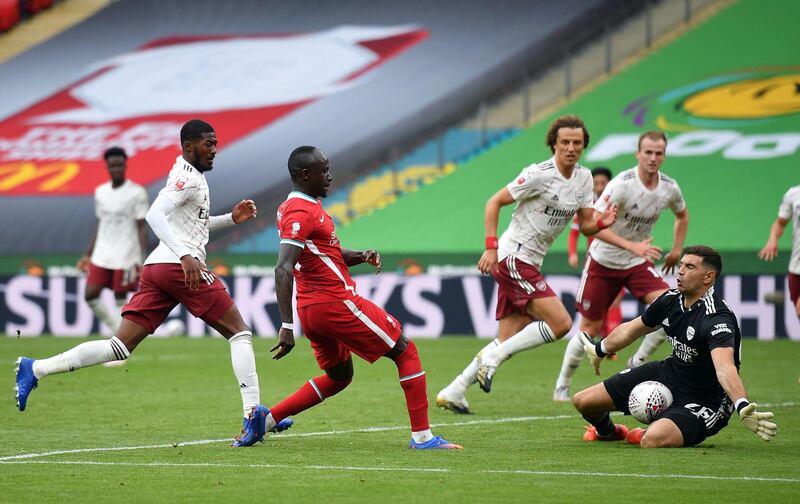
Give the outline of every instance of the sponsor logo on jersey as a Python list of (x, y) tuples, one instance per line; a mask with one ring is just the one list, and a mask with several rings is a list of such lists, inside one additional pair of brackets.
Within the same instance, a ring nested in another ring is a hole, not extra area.
[(541, 291), (545, 291), (547, 287), (547, 285), (545, 281), (540, 281), (535, 284), (536, 289)]
[(188, 180), (187, 178), (180, 178), (175, 182), (175, 186), (177, 190), (183, 190)]
[(584, 300), (582, 303), (584, 310), (589, 310), (591, 305), (591, 301), (589, 300)]
[(665, 318), (662, 322), (661, 326), (662, 325), (664, 327), (668, 327), (670, 326), (668, 318)]
[(639, 207), (638, 208), (638, 203), (634, 203), (632, 207), (630, 208), (633, 209), (638, 209)]
[(300, 230), (300, 228), (301, 226), (299, 222), (293, 222), (291, 226), (292, 230), (291, 232), (292, 236), (297, 236)]
[(579, 202), (583, 201), (586, 195), (585, 192), (581, 191), (577, 191), (575, 195), (576, 195), (576, 200)]
[(732, 334), (733, 332), (729, 326), (725, 323), (718, 323), (720, 324), (715, 324), (714, 328), (711, 332), (711, 335), (714, 336), (721, 333), (730, 333)]
[(553, 201), (559, 201), (559, 198), (557, 194), (554, 194), (551, 199)]
[(687, 340), (691, 341), (693, 338), (695, 334), (695, 330), (693, 327), (689, 326), (688, 328), (687, 326), (686, 334)]

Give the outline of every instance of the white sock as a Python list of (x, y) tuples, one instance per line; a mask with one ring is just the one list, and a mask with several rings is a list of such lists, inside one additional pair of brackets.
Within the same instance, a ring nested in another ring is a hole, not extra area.
[(275, 427), (276, 427), (277, 423), (274, 419), (271, 412), (270, 412), (266, 418), (266, 431), (269, 431)]
[(633, 362), (635, 366), (639, 366), (645, 362), (654, 354), (657, 349), (665, 340), (667, 336), (663, 328), (660, 328), (655, 331), (650, 333), (645, 336), (639, 348), (633, 358)]
[[(479, 364), (478, 356), (476, 356), (468, 366), (458, 375), (455, 378), (448, 387), (453, 391), (464, 394), (469, 387), (476, 383)], [(489, 351), (495, 348), (499, 345), (499, 341), (494, 339), (479, 351), (478, 355)]]
[(260, 403), (260, 393), (259, 384), (252, 341), (252, 333), (249, 331), (243, 331), (234, 335), (228, 340), (230, 344), (232, 365), (239, 387), (242, 399), (243, 407), (243, 415), (246, 419), (252, 408)]
[(81, 368), (117, 360), (123, 360), (129, 358), (130, 352), (116, 336), (106, 340), (89, 341), (50, 358), (35, 360), (33, 364), (33, 372), (37, 379), (48, 375), (74, 371)]
[(425, 431), (412, 432), (412, 438), (414, 442), (419, 444), (427, 442), (433, 438), (433, 435), (430, 429), (423, 430)]
[(87, 301), (87, 302), (97, 318), (114, 332), (117, 330), (121, 322), (121, 317), (118, 312), (116, 315), (112, 315), (106, 308), (99, 297)]
[(559, 376), (555, 387), (567, 387), (571, 384), (572, 378), (585, 354), (582, 341), (580, 335), (576, 332), (569, 341), (566, 347)]
[(520, 331), (508, 339), (499, 344), (495, 349), (486, 352), (482, 354), (481, 359), (484, 364), (492, 366), (498, 366), (503, 362), (512, 356), (524, 350), (536, 347), (546, 343), (551, 343), (556, 340), (552, 330), (544, 321), (534, 321), (526, 326)]

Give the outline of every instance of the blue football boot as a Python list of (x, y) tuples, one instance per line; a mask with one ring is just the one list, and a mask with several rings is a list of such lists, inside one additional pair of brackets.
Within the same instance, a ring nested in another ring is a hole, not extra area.
[(20, 411), (25, 411), (28, 398), (33, 389), (37, 388), (38, 384), (38, 380), (33, 373), (32, 366), (34, 360), (26, 357), (19, 357), (16, 362), (15, 372), (16, 376), (15, 397), (17, 406)]
[(251, 446), (259, 442), (263, 442), (266, 431), (266, 417), (270, 413), (269, 409), (262, 405), (259, 405), (252, 408), (251, 412), (243, 422), (243, 428), (239, 436), (237, 436), (232, 444), (233, 447), (244, 447)]
[(409, 444), (409, 449), (463, 449), (463, 446), (449, 442), (440, 436), (435, 436), (428, 441), (424, 443), (417, 443), (412, 439)]
[(293, 419), (286, 418), (277, 423), (275, 426), (268, 430), (268, 432), (273, 433), (279, 433), (289, 429), (293, 426)]

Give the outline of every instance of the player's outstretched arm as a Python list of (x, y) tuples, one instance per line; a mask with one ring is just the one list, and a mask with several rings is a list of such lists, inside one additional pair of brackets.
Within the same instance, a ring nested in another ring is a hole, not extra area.
[(653, 331), (655, 329), (645, 325), (640, 316), (616, 327), (608, 337), (596, 343), (586, 332), (581, 332), (577, 335), (582, 338), (587, 355), (593, 366), (595, 374), (599, 376), (599, 370), (602, 359), (613, 354), (626, 347), (640, 337)]
[(292, 244), (282, 243), (279, 249), (278, 262), (275, 269), (275, 281), (277, 301), (282, 323), (278, 335), (278, 343), (269, 352), (279, 351), (272, 358), (280, 359), (289, 353), (295, 345), (293, 332), (294, 328), (293, 321), (292, 299), (294, 275), (294, 269), (301, 256), (303, 248)]
[(376, 274), (381, 272), (382, 267), (381, 256), (376, 250), (372, 249), (361, 251), (352, 250), (343, 248), (341, 251), (344, 262), (349, 267), (365, 263), (369, 264), (376, 268)]
[(617, 204), (611, 204), (603, 212), (599, 212), (590, 208), (582, 208), (578, 210), (577, 214), (581, 233), (587, 236), (591, 236), (595, 235), (609, 227), (616, 221), (617, 213)]
[(778, 217), (771, 227), (770, 231), (770, 235), (767, 242), (763, 248), (759, 251), (758, 256), (761, 260), (767, 261), (771, 261), (777, 257), (778, 253), (778, 241), (783, 234), (788, 221), (789, 220)]
[(662, 268), (662, 272), (668, 274), (672, 274), (680, 259), (683, 246), (688, 230), (689, 220), (688, 209), (684, 208), (682, 211), (675, 213), (675, 221), (673, 231), (673, 243), (672, 248), (665, 258), (664, 264)]
[(734, 402), (737, 411), (744, 426), (766, 441), (770, 441), (777, 433), (777, 425), (770, 420), (775, 416), (772, 412), (761, 412), (757, 410), (757, 404), (748, 401), (746, 392), (734, 362), (734, 349), (730, 347), (719, 347), (711, 350), (711, 355), (718, 381), (726, 393)]

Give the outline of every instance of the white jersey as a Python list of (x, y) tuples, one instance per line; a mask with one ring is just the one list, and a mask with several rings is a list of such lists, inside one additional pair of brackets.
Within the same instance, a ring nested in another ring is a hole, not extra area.
[[(192, 256), (205, 263), (206, 257), (205, 247), (209, 239), (209, 217), (210, 203), (208, 186), (204, 175), (179, 155), (170, 172), (165, 186), (159, 194), (167, 197), (178, 207), (167, 216), (168, 223), (175, 234), (175, 238), (190, 250)], [(173, 263), (180, 263), (180, 259), (165, 243), (161, 242), (148, 257), (144, 264)]]
[(517, 178), (506, 186), (511, 195), (517, 203), (513, 213), (511, 223), (499, 240), (498, 258), (502, 259), (512, 254), (524, 262), (540, 268), (546, 253), (555, 239), (570, 222), (579, 209), (592, 208), (593, 192), (592, 176), (589, 170), (579, 165), (575, 166), (571, 178), (567, 179), (563, 177), (556, 166), (555, 160), (553, 158), (538, 164), (533, 164), (523, 169)]
[(121, 186), (113, 189), (111, 181), (98, 186), (95, 191), (95, 213), (98, 220), (97, 233), (90, 261), (95, 265), (107, 269), (127, 269), (142, 262), (142, 249), (139, 240), (137, 221), (145, 219), (148, 208), (148, 197), (145, 188), (127, 179)]
[(794, 186), (786, 192), (779, 208), (778, 216), (779, 218), (792, 221), (793, 237), (793, 241), (792, 252), (789, 267), (789, 272), (795, 274), (800, 274), (800, 186)]
[[(619, 174), (609, 182), (602, 195), (595, 204), (595, 211), (604, 212), (610, 204), (616, 204), (618, 208), (617, 219), (610, 229), (620, 236), (630, 241), (639, 242), (651, 237), (653, 227), (664, 210), (669, 207), (674, 213), (680, 213), (687, 207), (678, 184), (672, 178), (660, 173), (658, 184), (652, 191), (646, 187), (639, 176), (637, 166)], [(635, 255), (628, 251), (599, 239), (594, 239), (588, 251), (593, 259), (603, 266), (613, 269), (628, 269), (645, 262), (644, 258)]]

